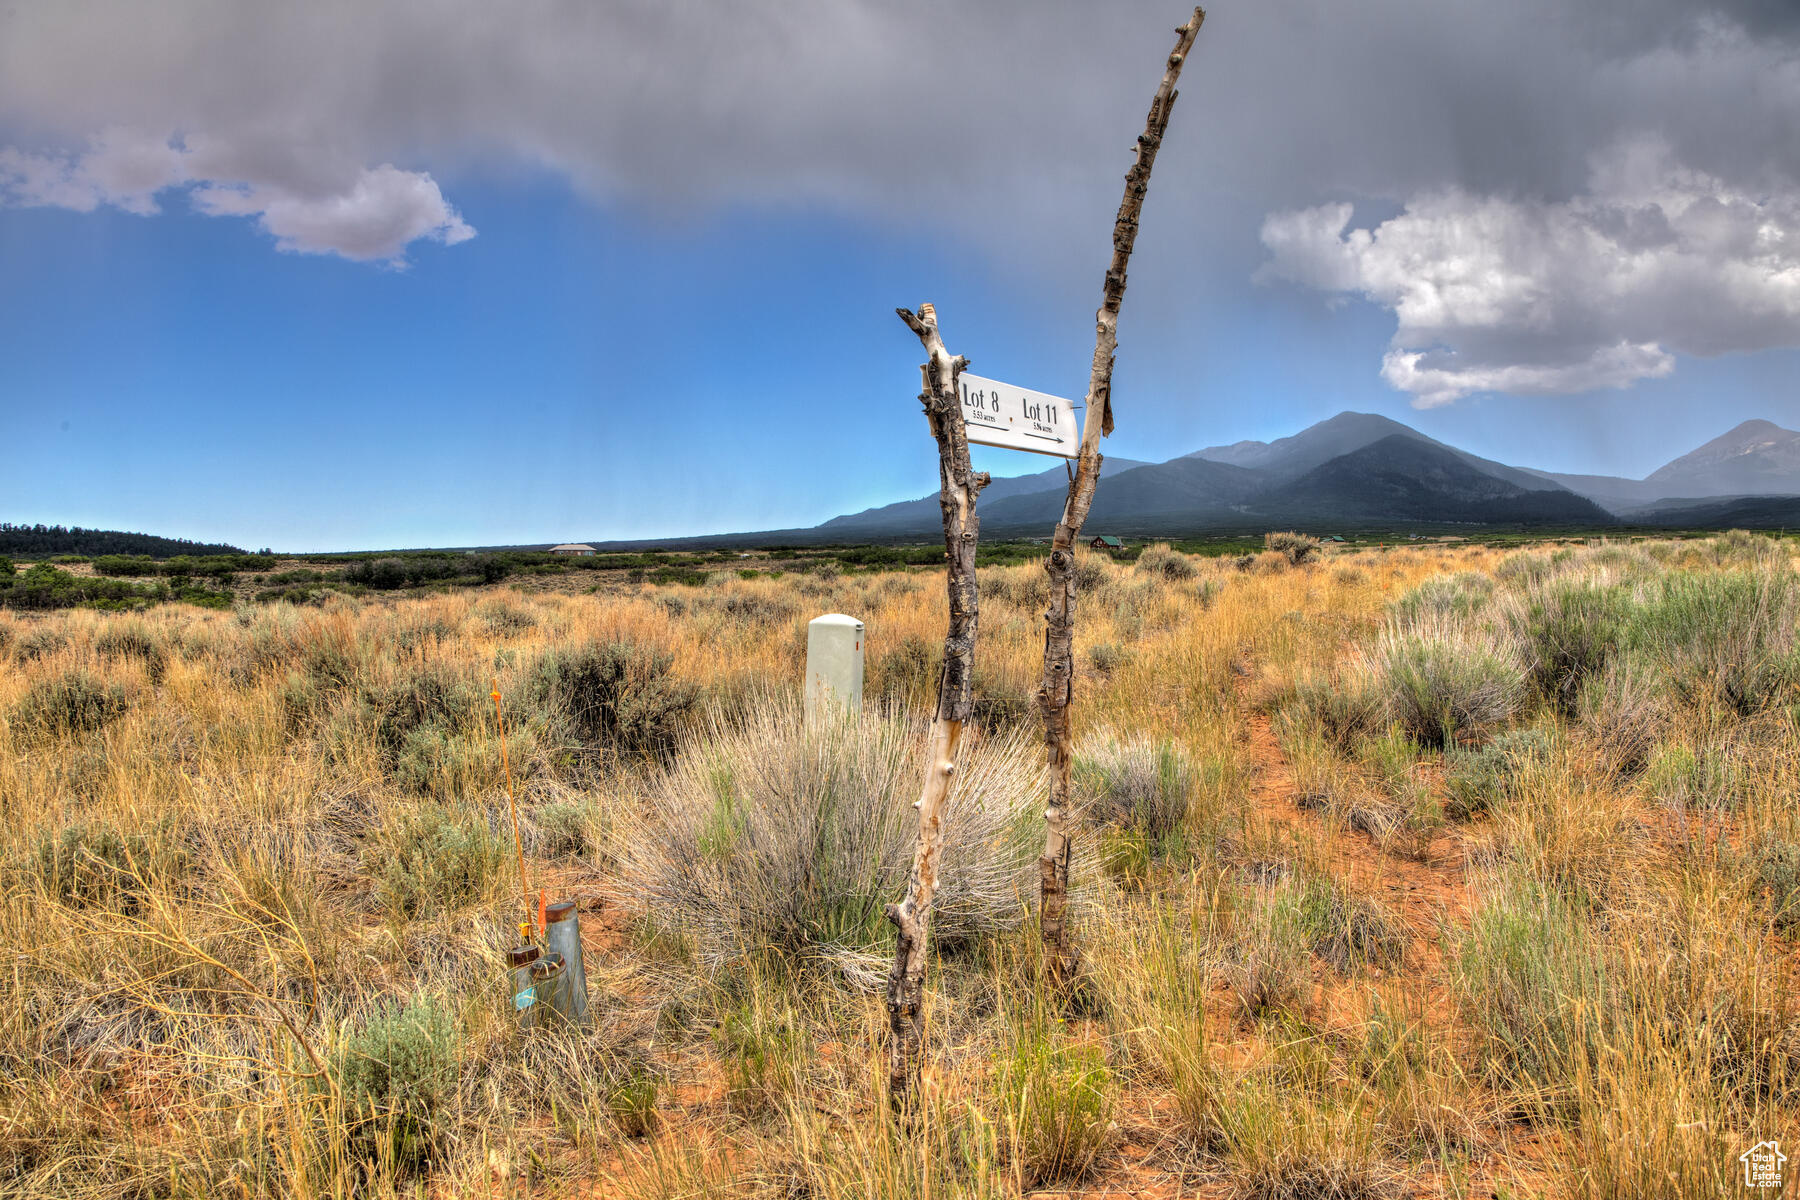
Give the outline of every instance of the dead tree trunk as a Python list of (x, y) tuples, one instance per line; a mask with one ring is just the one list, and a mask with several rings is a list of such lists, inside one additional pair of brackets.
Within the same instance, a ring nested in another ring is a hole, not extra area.
[(933, 305), (926, 303), (916, 316), (904, 308), (896, 311), (923, 343), (928, 357), (922, 367), (922, 401), (939, 453), (942, 518), (948, 565), (949, 619), (925, 776), (918, 801), (919, 833), (906, 897), (886, 910), (897, 931), (896, 951), (887, 986), (886, 1000), (890, 1022), (889, 1098), (897, 1107), (905, 1104), (922, 1057), (924, 1016), (922, 1000), (932, 908), (942, 841), (942, 808), (951, 790), (962, 733), (972, 706), (971, 672), (978, 625), (978, 595), (975, 572), (978, 525), (975, 502), (989, 475), (972, 472), (957, 379), (968, 360), (950, 355), (941, 341)]
[(1052, 980), (1060, 984), (1072, 978), (1077, 964), (1067, 925), (1069, 867), (1077, 817), (1071, 807), (1071, 755), (1070, 710), (1074, 677), (1073, 641), (1076, 609), (1075, 546), (1092, 503), (1102, 461), (1098, 448), (1100, 437), (1111, 433), (1110, 383), (1117, 340), (1117, 320), (1126, 284), (1126, 272), (1151, 171), (1177, 94), (1175, 84), (1206, 14), (1198, 6), (1189, 21), (1177, 30), (1178, 38), (1150, 107), (1145, 130), (1138, 138), (1136, 159), (1125, 178), (1125, 189), (1113, 232), (1113, 254), (1105, 277), (1103, 300), (1096, 317), (1096, 340), (1078, 458), (1046, 567), (1050, 580), (1042, 681), (1036, 697), (1044, 725), (1050, 771), (1050, 797), (1045, 816), (1045, 846), (1040, 861), (1040, 923), (1044, 952)]

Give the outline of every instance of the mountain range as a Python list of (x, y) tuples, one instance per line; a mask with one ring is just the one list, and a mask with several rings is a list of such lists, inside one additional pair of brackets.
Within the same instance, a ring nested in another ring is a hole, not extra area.
[[(1086, 529), (1092, 533), (1128, 536), (1187, 536), (1293, 527), (1322, 532), (1461, 525), (1528, 527), (1800, 527), (1800, 433), (1760, 420), (1747, 421), (1638, 480), (1610, 476), (1561, 474), (1495, 462), (1449, 445), (1384, 416), (1346, 411), (1285, 438), (1213, 446), (1159, 463), (1107, 458)], [(936, 493), (837, 517), (808, 529), (679, 541), (685, 544), (746, 540), (793, 544), (932, 539), (942, 533)], [(1060, 464), (1032, 475), (995, 478), (980, 497), (979, 513), (984, 536), (1047, 536), (1060, 517), (1066, 490), (1066, 469)]]

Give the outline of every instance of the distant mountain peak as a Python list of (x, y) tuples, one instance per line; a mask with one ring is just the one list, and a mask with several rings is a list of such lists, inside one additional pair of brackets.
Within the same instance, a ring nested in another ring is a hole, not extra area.
[(1791, 490), (1791, 485), (1800, 474), (1800, 433), (1761, 419), (1751, 419), (1664, 465), (1646, 478), (1646, 482), (1664, 490), (1662, 494), (1698, 496), (1767, 493)]
[(1796, 431), (1787, 430), (1768, 420), (1759, 418), (1744, 421), (1727, 433), (1724, 437), (1745, 436), (1756, 436), (1776, 434), (1792, 434)]

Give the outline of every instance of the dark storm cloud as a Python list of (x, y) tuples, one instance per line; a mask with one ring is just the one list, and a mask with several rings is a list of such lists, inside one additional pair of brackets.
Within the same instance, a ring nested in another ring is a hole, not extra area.
[[(250, 6), (230, 0), (182, 0), (154, 6), (67, 0), (0, 17), (0, 199), (83, 208), (109, 203), (144, 213), (183, 191), (202, 211), (253, 216), (286, 248), (391, 260), (419, 236), (452, 243), (474, 235), (438, 183), (472, 172), (552, 169), (597, 198), (647, 206), (824, 205), (858, 218), (954, 232), (979, 251), (1014, 260), (1104, 226), (1180, 3), (857, 3), (846, 0), (368, 3)], [(1388, 377), (1427, 400), (1480, 387), (1562, 391), (1668, 370), (1667, 345), (1699, 353), (1800, 341), (1783, 289), (1792, 265), (1788, 215), (1800, 169), (1800, 10), (1778, 0), (1475, 3), (1470, 0), (1223, 0), (1211, 7), (1158, 176), (1156, 201), (1181, 210), (1163, 244), (1197, 264), (1253, 261), (1257, 232), (1277, 231), (1266, 275), (1367, 296), (1401, 316)], [(1666, 229), (1680, 253), (1641, 279), (1607, 269), (1613, 294), (1571, 294), (1578, 282), (1539, 252), (1563, 237), (1602, 267)], [(1444, 296), (1454, 320), (1419, 322), (1400, 310), (1418, 296), (1390, 276), (1456, 289), (1471, 254), (1518, 283), (1497, 301)], [(1723, 280), (1745, 273), (1758, 277), (1699, 332), (1685, 329), (1671, 279)], [(1730, 236), (1707, 224), (1705, 201), (1730, 212)], [(1360, 228), (1377, 249), (1345, 255)], [(1471, 244), (1463, 228), (1480, 227), (1497, 242)], [(1328, 231), (1336, 206), (1363, 206)]]

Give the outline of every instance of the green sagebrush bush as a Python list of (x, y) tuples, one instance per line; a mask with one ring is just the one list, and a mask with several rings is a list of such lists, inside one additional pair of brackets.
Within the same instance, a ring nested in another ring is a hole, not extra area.
[(1317, 732), (1340, 754), (1351, 754), (1362, 742), (1379, 735), (1387, 719), (1382, 697), (1366, 674), (1358, 670), (1325, 676), (1307, 673), (1294, 680), (1279, 707), (1285, 717)]
[(533, 676), (533, 693), (555, 723), (582, 747), (629, 755), (667, 758), (692, 717), (699, 700), (698, 686), (675, 678), (671, 673), (672, 657), (668, 652), (619, 642), (595, 642), (579, 648), (547, 652), (538, 662)]
[(372, 1159), (403, 1173), (420, 1172), (439, 1158), (446, 1145), (450, 1104), (459, 1082), (458, 1021), (446, 1001), (422, 997), (381, 1012), (341, 1041), (332, 1062), (353, 1144)]
[(84, 669), (77, 668), (29, 684), (15, 707), (12, 718), (13, 727), (29, 738), (48, 738), (96, 731), (125, 714), (130, 706), (130, 698), (122, 684), (109, 682)]
[(49, 657), (59, 652), (68, 645), (68, 638), (57, 630), (45, 625), (39, 625), (20, 635), (16, 650), (16, 656), (21, 663)]
[(1758, 839), (1748, 847), (1744, 855), (1744, 864), (1768, 905), (1773, 924), (1790, 937), (1800, 930), (1800, 843), (1771, 834)]
[(1400, 620), (1409, 622), (1432, 616), (1450, 615), (1468, 617), (1484, 608), (1494, 593), (1494, 580), (1479, 572), (1465, 571), (1450, 575), (1434, 576), (1423, 581), (1394, 602), (1393, 611)]
[(170, 886), (188, 874), (192, 859), (169, 825), (161, 826), (147, 833), (125, 832), (106, 824), (74, 824), (40, 838), (28, 863), (45, 894), (67, 905), (82, 907), (92, 906), (133, 916), (150, 888)]
[(1672, 718), (1666, 676), (1647, 655), (1629, 652), (1611, 656), (1599, 676), (1588, 680), (1579, 705), (1581, 720), (1605, 762), (1617, 773), (1630, 774), (1642, 770)]
[(358, 731), (366, 729), (384, 771), (408, 789), (423, 794), (445, 791), (453, 767), (460, 761), (457, 751), (458, 740), (481, 719), (483, 696), (474, 683), (444, 663), (430, 662), (404, 668), (388, 683), (365, 687), (356, 706), (340, 716), (354, 728), (340, 736), (355, 740)]
[(1197, 777), (1195, 767), (1187, 753), (1171, 741), (1124, 737), (1112, 732), (1103, 732), (1087, 740), (1074, 759), (1073, 774), (1078, 796), (1086, 803), (1088, 819), (1107, 822), (1155, 842), (1177, 831), (1187, 816)]
[(1730, 812), (1739, 809), (1752, 793), (1756, 783), (1739, 747), (1728, 744), (1694, 746), (1678, 744), (1660, 746), (1649, 755), (1643, 775), (1645, 787), (1654, 800), (1678, 811), (1701, 809)]
[(168, 659), (168, 650), (160, 636), (140, 620), (123, 620), (105, 629), (96, 639), (95, 648), (103, 657), (140, 662), (152, 682), (160, 682), (166, 670)]
[(1117, 1088), (1100, 1048), (1068, 1042), (1059, 1022), (1034, 1014), (1015, 1029), (1011, 1053), (1002, 1061), (1001, 1084), (1003, 1103), (1013, 1138), (1012, 1151), (1019, 1176), (1028, 1191), (1056, 1183), (1077, 1181), (1085, 1176), (1109, 1142)]
[(1264, 534), (1264, 545), (1266, 550), (1282, 554), (1291, 566), (1300, 566), (1312, 560), (1319, 552), (1321, 542), (1316, 538), (1293, 531), (1275, 531)]
[(1380, 639), (1376, 656), (1376, 671), (1391, 717), (1423, 745), (1443, 746), (1460, 739), (1481, 740), (1514, 718), (1521, 706), (1526, 689), (1525, 673), (1513, 648), (1483, 629), (1452, 618), (1437, 618), (1405, 627), (1391, 624)]
[(1190, 557), (1175, 550), (1166, 543), (1153, 543), (1142, 550), (1135, 564), (1135, 570), (1173, 581), (1181, 581), (1194, 578), (1198, 573), (1198, 569)]
[(583, 804), (565, 801), (555, 801), (538, 806), (531, 814), (533, 851), (552, 858), (572, 858), (586, 854), (592, 847), (592, 839), (589, 832), (590, 810)]
[(384, 908), (397, 920), (424, 918), (484, 901), (498, 891), (510, 867), (506, 844), (491, 833), (485, 818), (432, 803), (398, 813), (363, 848), (364, 867), (373, 875), (378, 896)]
[(1649, 591), (1633, 616), (1629, 632), (1632, 645), (1659, 661), (1677, 695), (1692, 704), (1721, 703), (1742, 716), (1800, 700), (1800, 579), (1785, 563), (1752, 570), (1672, 573)]
[(1528, 659), (1530, 679), (1547, 701), (1566, 717), (1576, 714), (1584, 685), (1599, 675), (1618, 646), (1631, 610), (1630, 598), (1623, 589), (1597, 581), (1564, 578), (1530, 589), (1507, 613)]
[(1445, 757), (1446, 814), (1456, 819), (1464, 819), (1482, 813), (1515, 794), (1521, 773), (1548, 761), (1553, 749), (1552, 739), (1547, 731), (1533, 728), (1507, 731), (1479, 749), (1452, 748)]

